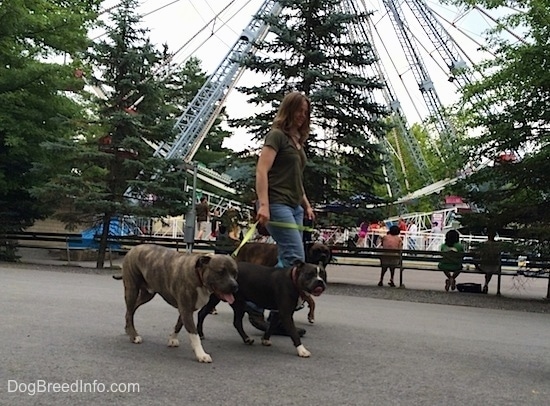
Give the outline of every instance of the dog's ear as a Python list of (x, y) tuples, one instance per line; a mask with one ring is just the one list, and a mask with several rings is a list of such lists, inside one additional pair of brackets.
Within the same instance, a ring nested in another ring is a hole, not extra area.
[(198, 258), (196, 264), (195, 268), (202, 268), (209, 264), (212, 258), (211, 256), (203, 255)]
[(296, 259), (295, 261), (294, 259), (293, 266), (295, 266), (299, 268), (303, 267), (305, 264), (305, 262), (299, 259)]
[(333, 259), (332, 253), (328, 248), (327, 250), (323, 252), (322, 257), (324, 267), (330, 263), (335, 262), (334, 257)]

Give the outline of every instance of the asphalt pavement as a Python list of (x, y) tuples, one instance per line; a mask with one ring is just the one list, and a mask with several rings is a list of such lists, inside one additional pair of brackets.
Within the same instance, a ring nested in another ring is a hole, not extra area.
[[(295, 313), (296, 324), (308, 330), (302, 342), (313, 355), (307, 359), (298, 357), (289, 337), (274, 337), (272, 347), (261, 346), (259, 333), (246, 322), (245, 329), (257, 342), (251, 346), (244, 345), (233, 327), (231, 308), (225, 304), (218, 306), (219, 314), (206, 318), (204, 348), (213, 358), (213, 364), (201, 364), (196, 361), (184, 332), (180, 336), (180, 348), (167, 348), (167, 339), (177, 319), (177, 311), (157, 297), (136, 312), (136, 326), (145, 341), (140, 345), (132, 344), (124, 333), (124, 304), (122, 284), (110, 277), (112, 270), (81, 272), (36, 260), (17, 265), (0, 263), (0, 307), (2, 311), (0, 389), (0, 404), (11, 405), (163, 405), (176, 403), (186, 405), (545, 405), (550, 397), (550, 327), (549, 314), (356, 297), (326, 293), (317, 298), (316, 324), (308, 325), (305, 310)], [(369, 283), (378, 279), (376, 270), (334, 266), (328, 278)], [(422, 282), (411, 276), (406, 286)], [(433, 279), (434, 288), (442, 285), (442, 280)]]

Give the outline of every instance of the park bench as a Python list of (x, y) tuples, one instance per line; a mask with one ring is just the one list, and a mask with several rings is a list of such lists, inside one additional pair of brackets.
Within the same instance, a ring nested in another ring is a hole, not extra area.
[(70, 233), (66, 233), (32, 232), (12, 232), (0, 235), (0, 240), (5, 245), (12, 244), (16, 244), (17, 246), (31, 248), (66, 248), (71, 242), (82, 242), (82, 238), (80, 234)]
[[(330, 247), (334, 257), (344, 260), (347, 258), (360, 259), (369, 259), (373, 260), (372, 265), (377, 266), (382, 255), (390, 253), (397, 253), (401, 258), (399, 269), (399, 286), (404, 288), (404, 273), (408, 270), (431, 271), (442, 272), (437, 266), (442, 257), (442, 253), (438, 251), (410, 250), (405, 249), (401, 250), (390, 250), (379, 248), (371, 248), (351, 247), (336, 245)], [(547, 297), (545, 298), (550, 299), (550, 258), (532, 257), (526, 257), (520, 262), (517, 257), (503, 253), (501, 257), (500, 265), (497, 270), (492, 273), (496, 275), (497, 285), (497, 295), (501, 295), (501, 278), (504, 276), (513, 277), (522, 276), (530, 278), (539, 278), (548, 279)], [(464, 253), (462, 273), (481, 274), (485, 275), (487, 273), (479, 268), (480, 261), (470, 253)], [(364, 266), (366, 262), (356, 262), (347, 264), (351, 265)]]
[[(7, 247), (15, 248), (19, 247), (24, 248), (46, 249), (52, 251), (58, 251), (64, 260), (71, 261), (75, 261), (82, 260), (82, 254), (85, 252), (96, 252), (100, 241), (100, 235), (96, 235), (91, 239), (83, 238), (81, 234), (71, 233), (38, 232), (30, 231), (25, 231), (23, 232), (13, 232), (0, 234), (0, 245)], [(152, 243), (161, 245), (178, 250), (185, 250), (188, 246), (182, 238), (161, 237), (146, 235), (131, 235), (127, 236), (109, 236), (107, 240), (107, 250), (108, 254), (118, 254), (123, 255), (132, 247), (141, 244), (148, 243)], [(206, 241), (201, 241), (194, 244), (194, 248), (199, 250), (210, 251), (214, 249), (214, 242)]]
[(29, 248), (46, 249), (52, 251), (58, 251), (64, 253), (67, 257), (67, 259), (70, 263), (71, 257), (71, 245), (76, 244), (82, 244), (84, 240), (80, 234), (72, 233), (64, 233), (42, 232), (27, 231), (25, 232), (11, 232), (3, 234), (0, 234), (0, 246), (4, 249)]

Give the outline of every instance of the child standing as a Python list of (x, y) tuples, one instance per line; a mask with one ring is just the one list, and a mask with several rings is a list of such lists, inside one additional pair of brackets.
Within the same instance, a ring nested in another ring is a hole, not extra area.
[(360, 223), (358, 237), (357, 246), (363, 248), (367, 245), (365, 243), (369, 225), (367, 221), (364, 220)]

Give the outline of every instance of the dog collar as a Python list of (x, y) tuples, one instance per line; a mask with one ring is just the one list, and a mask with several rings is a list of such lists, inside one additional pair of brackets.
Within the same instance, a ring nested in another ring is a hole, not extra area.
[(291, 279), (295, 287), (299, 290), (298, 288), (297, 279), (298, 278), (297, 271), (297, 266), (296, 268), (295, 266), (291, 268)]
[(304, 292), (300, 289), (297, 282), (298, 276), (297, 272), (297, 268), (295, 265), (291, 270), (291, 279), (300, 296), (304, 301), (306, 297), (307, 297)]
[(197, 267), (195, 267), (196, 274), (198, 278), (201, 285), (202, 286), (204, 286), (204, 282), (202, 276), (199, 271), (199, 268)]

